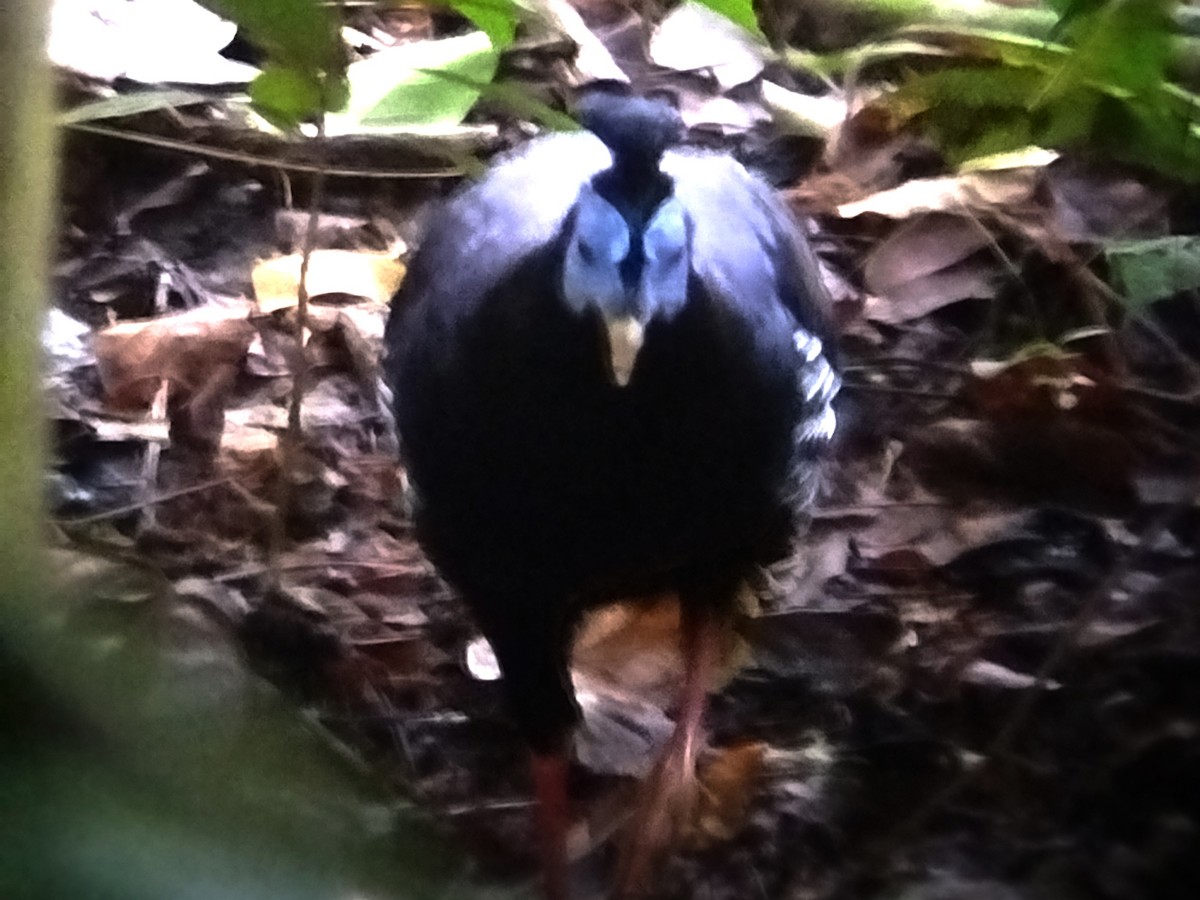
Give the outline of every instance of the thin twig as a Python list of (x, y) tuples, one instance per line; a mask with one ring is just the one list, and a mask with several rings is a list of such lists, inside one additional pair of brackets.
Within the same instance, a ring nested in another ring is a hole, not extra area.
[[(155, 505), (146, 501), (152, 496), (151, 492), (157, 484), (162, 448), (161, 442), (151, 441), (146, 444), (141, 475), (142, 494), (140, 507), (144, 512), (144, 526), (153, 528), (156, 522)], [(151, 404), (146, 420), (152, 423), (166, 423), (168, 419), (168, 402), (170, 391), (170, 380), (162, 378)]]
[(932, 360), (901, 356), (881, 356), (871, 358), (868, 363), (848, 365), (841, 367), (841, 373), (868, 372), (877, 371), (881, 368), (909, 367), (922, 369), (960, 377), (971, 377), (973, 373), (967, 367), (950, 363), (944, 363)]
[[(281, 588), (282, 572), (279, 566), (286, 543), (287, 520), (292, 501), (292, 473), (296, 467), (303, 441), (302, 407), (309, 374), (307, 343), (309, 330), (307, 277), (318, 234), (319, 219), (326, 181), (325, 169), (318, 167), (312, 179), (307, 227), (302, 242), (295, 329), (296, 345), (292, 369), (293, 382), (289, 405), (287, 428), (280, 441), (280, 466), (275, 514), (271, 522), (268, 557), (271, 568), (270, 588), (276, 592)], [(325, 121), (323, 112), (317, 119), (317, 136), (312, 144), (319, 161), (325, 160)]]
[(159, 505), (191, 494), (203, 492), (229, 483), (229, 478), (225, 477), (142, 498), (134, 503), (75, 518), (53, 520), (53, 524), (63, 527), (67, 527), (90, 524), (140, 511), (148, 506)]
[(310, 571), (326, 568), (363, 568), (372, 570), (382, 575), (393, 574), (409, 574), (414, 570), (412, 565), (356, 560), (349, 560), (328, 558), (300, 563), (293, 563), (275, 566), (265, 565), (248, 566), (214, 576), (211, 580), (220, 583), (256, 578), (276, 571), (280, 573)]
[(923, 389), (913, 389), (881, 385), (873, 385), (861, 382), (845, 381), (842, 386), (842, 390), (908, 396), (929, 399), (938, 399), (952, 401), (962, 399), (959, 395), (952, 392), (938, 391)]
[(1000, 244), (992, 230), (987, 228), (976, 212), (968, 204), (958, 204), (957, 210), (977, 231), (987, 243), (990, 251), (1006, 270), (1024, 303), (1026, 315), (1033, 324), (1040, 338), (1045, 336), (1045, 324), (1036, 300), (1022, 275), (1021, 269)]
[(80, 123), (73, 123), (65, 127), (86, 133), (164, 148), (194, 156), (233, 161), (251, 166), (259, 166), (297, 173), (322, 174), (327, 176), (386, 180), (403, 179), (425, 179), (459, 177), (467, 173), (462, 165), (417, 170), (409, 169), (375, 169), (364, 167), (324, 167), (321, 162), (311, 163), (288, 161), (279, 158), (250, 153), (116, 128)]
[(871, 513), (891, 509), (944, 508), (952, 508), (957, 505), (944, 500), (929, 500), (925, 501), (885, 501), (873, 503), (863, 503), (840, 506), (820, 507), (813, 510), (812, 515), (816, 518), (830, 518)]
[(1075, 254), (1069, 251), (1066, 255), (1071, 262), (1066, 266), (1066, 271), (1079, 282), (1081, 300), (1094, 325), (1105, 330), (1098, 336), (1105, 361), (1117, 379), (1128, 379), (1130, 375), (1129, 364), (1109, 326), (1106, 310), (1100, 298), (1104, 298), (1111, 305), (1118, 307), (1123, 305), (1120, 297)]

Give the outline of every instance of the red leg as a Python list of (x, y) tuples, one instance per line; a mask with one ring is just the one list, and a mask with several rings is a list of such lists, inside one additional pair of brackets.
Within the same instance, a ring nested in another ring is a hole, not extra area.
[(567, 835), (570, 824), (570, 812), (567, 788), (569, 764), (565, 750), (548, 753), (531, 752), (531, 767), (535, 796), (535, 822), (542, 868), (543, 890), (546, 900), (569, 900)]
[(618, 862), (617, 897), (638, 897), (649, 889), (651, 868), (680, 835), (693, 809), (696, 789), (695, 764), (700, 732), (707, 704), (707, 694), (717, 675), (724, 641), (725, 619), (705, 604), (703, 607), (683, 607), (681, 644), (685, 663), (685, 679), (680, 699), (679, 715), (672, 735), (642, 790), (626, 843), (621, 849)]

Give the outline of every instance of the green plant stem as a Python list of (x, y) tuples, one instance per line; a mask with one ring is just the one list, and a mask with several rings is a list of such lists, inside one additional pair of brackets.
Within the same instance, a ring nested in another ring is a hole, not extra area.
[(43, 417), (40, 389), (39, 336), (47, 287), (47, 257), (54, 197), (56, 147), (49, 66), (45, 56), (47, 3), (26, 0), (14, 3), (0, 3), (0, 505), (0, 618), (11, 619), (6, 613), (21, 612), (13, 604), (31, 606), (40, 591), (44, 567), (41, 562), (43, 511), (42, 499)]

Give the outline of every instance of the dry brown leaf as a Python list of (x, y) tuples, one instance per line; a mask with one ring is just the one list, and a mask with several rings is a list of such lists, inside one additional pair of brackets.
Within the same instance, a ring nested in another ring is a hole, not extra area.
[(929, 586), (936, 578), (935, 568), (927, 557), (918, 549), (911, 547), (901, 547), (886, 552), (875, 558), (861, 560), (854, 567), (854, 573), (865, 580), (884, 584), (894, 587), (912, 587)]
[[(680, 644), (680, 614), (678, 598), (672, 593), (645, 600), (633, 600), (604, 606), (589, 613), (581, 626), (573, 648), (572, 661), (574, 670), (606, 685), (613, 690), (635, 696), (665, 710), (671, 706), (682, 683), (684, 670)], [(729, 678), (747, 659), (747, 649), (739, 636), (730, 628), (721, 658), (722, 678)], [(737, 603), (742, 611), (757, 612), (757, 599), (749, 587), (744, 584)]]
[(381, 665), (391, 680), (428, 676), (435, 667), (449, 661), (449, 656), (432, 644), (427, 635), (420, 633), (401, 634), (378, 631), (374, 634), (358, 638), (351, 638), (350, 643), (359, 654)]
[(680, 612), (677, 598), (667, 595), (648, 602), (612, 604), (598, 609), (587, 616), (578, 633), (572, 655), (573, 668), (606, 685), (645, 700), (663, 710), (673, 703), (683, 676), (683, 665), (680, 650)]
[(995, 363), (978, 361), (971, 366), (977, 376), (966, 383), (966, 397), (984, 417), (996, 421), (1027, 425), (1064, 415), (1124, 429), (1128, 423), (1127, 394), (1115, 386), (1107, 374), (1082, 356), (1055, 351), (1026, 357), (1013, 362)]
[(753, 742), (722, 750), (698, 772), (701, 788), (696, 814), (686, 838), (693, 846), (702, 846), (734, 837), (744, 823), (765, 771), (767, 744), (760, 742)]
[(109, 327), (95, 334), (94, 345), (98, 371), (107, 402), (119, 408), (138, 408), (148, 406), (164, 379), (171, 384), (173, 398), (193, 396), (205, 390), (221, 365), (241, 366), (256, 331), (248, 318), (251, 308), (248, 304), (229, 307), (207, 307), (151, 320), (124, 322)]

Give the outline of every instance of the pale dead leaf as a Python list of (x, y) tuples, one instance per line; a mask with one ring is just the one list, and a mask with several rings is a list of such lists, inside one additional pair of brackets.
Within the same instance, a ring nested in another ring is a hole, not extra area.
[(681, 71), (710, 70), (722, 88), (726, 90), (752, 80), (763, 70), (769, 49), (760, 41), (724, 16), (697, 3), (682, 3), (669, 13), (656, 30), (650, 42), (650, 55), (654, 63), (665, 68)]
[(943, 213), (932, 213), (904, 223), (870, 253), (865, 266), (864, 278), (870, 294), (863, 313), (872, 320), (894, 324), (918, 318), (957, 301), (992, 296), (1003, 273), (994, 257), (975, 254), (991, 245), (991, 238), (972, 220)]
[(1029, 202), (1040, 182), (1041, 170), (1034, 166), (981, 171), (953, 176), (910, 180), (899, 186), (838, 207), (837, 214), (847, 219), (870, 213), (897, 219), (905, 219), (919, 214), (937, 212), (954, 213), (966, 210), (989, 211), (996, 207), (1017, 206)]
[(51, 7), (48, 53), (53, 63), (106, 82), (122, 77), (148, 84), (235, 84), (249, 82), (259, 71), (253, 66), (223, 58), (219, 53), (233, 39), (238, 26), (219, 17), (191, 0), (55, 0)]
[(279, 430), (268, 430), (261, 427), (230, 423), (228, 416), (221, 436), (220, 451), (232, 458), (245, 461), (255, 458), (274, 454), (279, 442)]
[[(340, 250), (319, 250), (312, 253), (307, 276), (308, 296), (313, 299), (327, 294), (367, 298), (381, 304), (387, 303), (402, 281), (406, 270), (391, 251), (375, 252)], [(300, 253), (258, 261), (252, 276), (259, 312), (270, 313), (293, 307), (297, 302), (301, 261)]]
[(130, 441), (161, 444), (165, 446), (170, 443), (169, 422), (159, 419), (131, 421), (98, 417), (88, 419), (88, 424), (93, 430), (97, 439), (103, 441)]
[(620, 775), (641, 778), (648, 776), (660, 752), (674, 729), (674, 724), (659, 705), (625, 691), (598, 678), (576, 671), (573, 676), (573, 684), (583, 717), (582, 726), (575, 731), (573, 747), (575, 758), (582, 766), (597, 774)]
[(771, 116), (765, 109), (756, 103), (739, 101), (726, 96), (712, 96), (702, 91), (683, 91), (679, 95), (679, 113), (688, 128), (703, 128), (706, 133), (735, 134), (744, 133), (756, 125), (770, 122)]
[(811, 95), (789, 90), (769, 80), (762, 80), (761, 91), (763, 103), (772, 114), (774, 122), (782, 132), (809, 136), (823, 139), (846, 120), (849, 110), (845, 97), (839, 94)]
[(1051, 680), (1040, 682), (1035, 676), (1013, 670), (1003, 665), (985, 660), (975, 660), (962, 671), (962, 678), (965, 682), (982, 686), (1022, 690), (1038, 686), (1046, 690), (1056, 690), (1062, 686), (1058, 682)]

